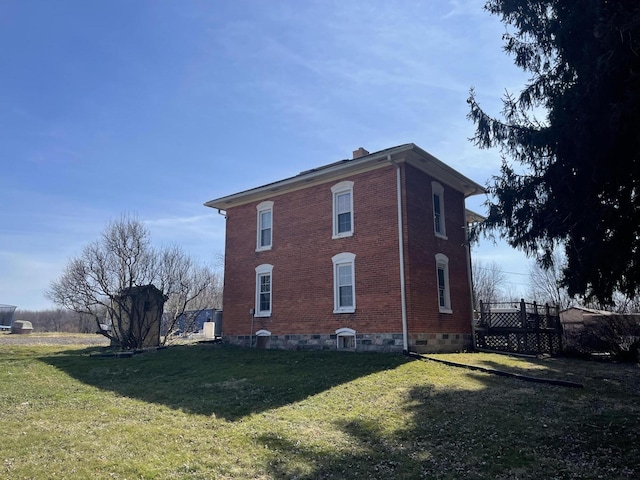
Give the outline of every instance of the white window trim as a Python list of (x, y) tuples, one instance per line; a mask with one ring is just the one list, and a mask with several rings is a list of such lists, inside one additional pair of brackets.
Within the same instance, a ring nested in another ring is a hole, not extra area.
[[(273, 304), (273, 265), (269, 264), (262, 264), (255, 268), (256, 273), (255, 280), (255, 317), (270, 317), (272, 312)], [(260, 311), (260, 278), (267, 273), (270, 277), (270, 297), (269, 310)]]
[(259, 330), (254, 334), (257, 336), (271, 336), (271, 332), (267, 330), (263, 329)]
[[(348, 237), (353, 236), (354, 230), (354, 226), (353, 189), (354, 181), (343, 181), (331, 187), (332, 195), (332, 214), (333, 230), (332, 239)], [(338, 205), (336, 200), (339, 194), (350, 193), (350, 199), (351, 228), (349, 231), (338, 233), (338, 216), (337, 209)]]
[[(343, 252), (332, 257), (333, 268), (334, 292), (334, 309), (333, 313), (354, 313), (356, 309), (355, 275), (355, 254), (347, 252)], [(340, 307), (340, 300), (339, 284), (338, 271), (338, 266), (349, 265), (351, 266), (352, 280), (352, 285), (353, 305), (346, 307)]]
[[(273, 209), (274, 201), (264, 201), (256, 206), (257, 214), (257, 224), (256, 247), (256, 251), (264, 251), (272, 249), (273, 241), (273, 228), (274, 224), (273, 217)], [(262, 246), (261, 243), (262, 238), (261, 237), (262, 230), (261, 219), (261, 215), (266, 212), (270, 212), (271, 216), (271, 229), (270, 244), (266, 246)]]
[[(450, 292), (449, 267), (449, 258), (445, 255), (440, 253), (435, 255), (436, 265), (436, 272), (437, 302), (440, 313), (452, 314)], [(444, 298), (445, 306), (440, 306), (440, 288), (438, 270), (442, 268), (444, 275)]]
[[(440, 238), (447, 239), (446, 231), (444, 191), (444, 187), (439, 183), (434, 181), (431, 183), (432, 189), (432, 201), (433, 225), (435, 237), (436, 236)], [(439, 214), (440, 214), (439, 220), (440, 232), (437, 231), (436, 226), (436, 217), (435, 202), (433, 197), (437, 195), (439, 198), (440, 210)]]
[(340, 338), (342, 337), (346, 337), (348, 336), (353, 337), (354, 345), (354, 349), (358, 348), (357, 347), (356, 331), (350, 328), (344, 327), (345, 328), (340, 328), (335, 331), (336, 337), (336, 348), (341, 350), (340, 345)]

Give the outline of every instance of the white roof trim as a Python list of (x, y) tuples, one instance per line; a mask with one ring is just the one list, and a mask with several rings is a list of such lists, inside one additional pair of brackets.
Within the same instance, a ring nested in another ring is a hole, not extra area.
[(412, 143), (383, 150), (351, 160), (344, 160), (302, 172), (298, 175), (259, 187), (212, 200), (205, 203), (205, 206), (222, 210), (235, 206), (267, 198), (287, 192), (301, 189), (312, 185), (326, 182), (341, 178), (349, 174), (354, 174), (372, 170), (389, 165), (389, 160), (396, 163), (405, 162), (429, 174), (439, 181), (463, 193), (465, 197), (486, 192), (484, 188)]

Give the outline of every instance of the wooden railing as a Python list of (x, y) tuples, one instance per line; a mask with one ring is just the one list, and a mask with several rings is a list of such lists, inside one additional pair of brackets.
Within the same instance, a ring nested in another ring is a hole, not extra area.
[(523, 298), (520, 302), (504, 302), (480, 303), (479, 319), (474, 325), (474, 341), (476, 349), (526, 354), (559, 354), (562, 350), (562, 328), (559, 316), (559, 307), (547, 305), (541, 306), (536, 303), (526, 303)]

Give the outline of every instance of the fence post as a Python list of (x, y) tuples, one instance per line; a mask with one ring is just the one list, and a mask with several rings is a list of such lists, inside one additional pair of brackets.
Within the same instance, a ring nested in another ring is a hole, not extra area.
[(528, 336), (525, 329), (527, 328), (526, 317), (526, 305), (524, 299), (520, 299), (520, 332), (516, 333), (517, 345), (517, 352), (524, 353), (527, 352), (522, 352), (523, 346), (525, 351), (529, 350), (528, 340)]
[[(554, 334), (557, 338), (558, 344), (558, 351), (555, 353), (562, 353), (563, 349), (564, 330), (562, 324), (560, 320), (560, 305), (556, 304), (554, 307), (555, 311), (555, 315), (553, 317), (553, 322)], [(551, 323), (552, 316), (551, 318), (550, 308), (547, 303), (547, 305), (549, 320), (547, 320)]]
[(534, 310), (534, 327), (536, 331), (535, 341), (536, 341), (535, 349), (539, 352), (542, 351), (542, 345), (540, 329), (540, 320), (537, 303), (536, 301), (533, 302)]
[(482, 300), (481, 300), (479, 300), (480, 308), (480, 323), (481, 325), (485, 325), (484, 303)]

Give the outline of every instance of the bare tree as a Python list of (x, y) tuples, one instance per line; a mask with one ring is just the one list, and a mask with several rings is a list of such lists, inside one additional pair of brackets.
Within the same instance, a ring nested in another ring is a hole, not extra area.
[(76, 322), (76, 326), (77, 332), (82, 333), (91, 333), (95, 332), (95, 327), (94, 322), (92, 317), (86, 314), (73, 312)]
[(561, 286), (561, 280), (563, 277), (563, 270), (566, 266), (566, 261), (563, 255), (558, 251), (556, 251), (552, 254), (550, 267), (546, 269), (541, 266), (535, 261), (530, 265), (529, 272), (531, 284), (530, 289), (530, 295), (539, 303), (548, 303), (553, 305), (557, 305), (562, 309), (568, 308), (574, 304), (572, 297), (570, 297), (566, 289)]
[(144, 338), (138, 338), (147, 331), (139, 327), (134, 335), (131, 328), (125, 329), (126, 318), (133, 318), (132, 306), (123, 293), (139, 287), (152, 285), (162, 292), (165, 299), (179, 298), (175, 312), (183, 311), (193, 300), (205, 292), (215, 277), (209, 269), (199, 266), (177, 246), (157, 250), (151, 246), (150, 235), (143, 223), (133, 216), (123, 215), (119, 220), (110, 222), (99, 239), (88, 245), (79, 256), (71, 259), (60, 278), (52, 283), (46, 295), (55, 303), (83, 315), (91, 315), (101, 333), (125, 349), (137, 348), (144, 343)]
[(584, 302), (585, 306), (596, 309), (615, 312), (615, 313), (622, 314), (636, 313), (640, 312), (640, 295), (629, 297), (620, 292), (619, 290), (614, 291), (611, 299), (611, 303), (603, 303), (593, 299), (589, 301)]
[(503, 296), (503, 290), (506, 280), (506, 275), (495, 261), (486, 264), (480, 261), (474, 260), (472, 265), (473, 279), (473, 292), (474, 310), (480, 310), (480, 301), (485, 303), (498, 302)]
[(192, 331), (195, 321), (204, 310), (220, 308), (222, 294), (221, 283), (215, 272), (209, 266), (198, 266), (176, 246), (163, 252), (163, 260), (161, 264), (161, 275), (162, 283), (167, 294), (167, 301), (165, 305), (165, 310), (167, 321), (164, 343), (175, 330), (180, 319), (184, 331)]

